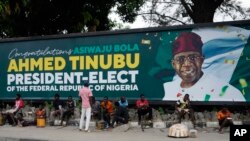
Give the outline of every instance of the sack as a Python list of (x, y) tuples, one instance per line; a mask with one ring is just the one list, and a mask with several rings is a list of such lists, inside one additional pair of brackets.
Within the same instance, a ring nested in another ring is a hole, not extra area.
[(61, 124), (61, 120), (56, 120), (58, 119), (54, 120), (54, 126), (60, 126)]

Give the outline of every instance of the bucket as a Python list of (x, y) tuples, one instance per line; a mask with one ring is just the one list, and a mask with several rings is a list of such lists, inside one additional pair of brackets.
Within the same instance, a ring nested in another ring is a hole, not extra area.
[(37, 118), (37, 127), (45, 127), (45, 118)]

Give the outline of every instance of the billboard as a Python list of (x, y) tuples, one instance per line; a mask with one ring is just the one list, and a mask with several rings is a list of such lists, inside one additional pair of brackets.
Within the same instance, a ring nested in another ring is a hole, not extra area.
[[(61, 97), (66, 98), (70, 95), (74, 97), (78, 97), (78, 91), (83, 85), (83, 81), (88, 81), (95, 97), (100, 98), (107, 96), (111, 98), (117, 98), (121, 96), (125, 96), (129, 99), (137, 99), (142, 92), (149, 100), (174, 101), (188, 93), (192, 101), (227, 101), (232, 102), (236, 101), (241, 102), (250, 101), (250, 78), (249, 74), (250, 70), (250, 53), (249, 46), (250, 22), (241, 22), (213, 24), (205, 25), (183, 26), (122, 31), (120, 32), (101, 32), (78, 35), (63, 35), (33, 38), (2, 40), (0, 43), (0, 58), (1, 62), (0, 71), (0, 76), (1, 80), (0, 85), (0, 99), (14, 99), (16, 93), (20, 93), (24, 99), (51, 99), (57, 92)], [(193, 36), (189, 39), (190, 34), (195, 34), (199, 40), (198, 43), (201, 50), (197, 49), (197, 41)], [(184, 34), (188, 34), (187, 36), (180, 37)], [(177, 39), (182, 41), (177, 43)]]

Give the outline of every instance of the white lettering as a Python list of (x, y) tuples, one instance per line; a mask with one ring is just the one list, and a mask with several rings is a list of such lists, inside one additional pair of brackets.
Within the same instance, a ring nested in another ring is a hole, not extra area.
[(235, 136), (242, 136), (247, 133), (247, 130), (245, 129), (236, 129), (234, 135)]

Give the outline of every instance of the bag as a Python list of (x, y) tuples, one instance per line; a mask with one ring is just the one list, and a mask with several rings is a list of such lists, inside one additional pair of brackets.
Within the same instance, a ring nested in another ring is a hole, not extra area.
[(61, 124), (61, 120), (56, 120), (58, 119), (54, 120), (54, 126), (60, 126)]

